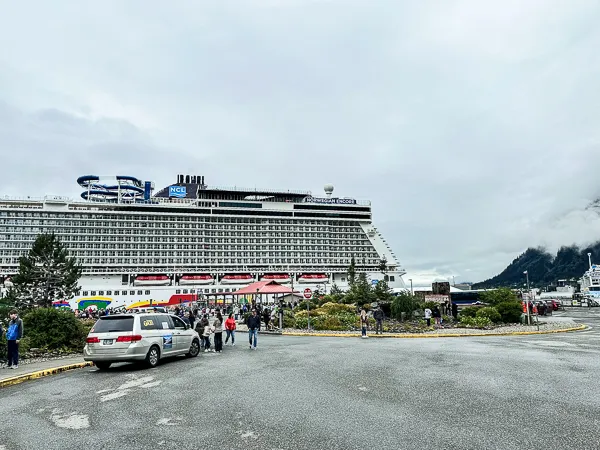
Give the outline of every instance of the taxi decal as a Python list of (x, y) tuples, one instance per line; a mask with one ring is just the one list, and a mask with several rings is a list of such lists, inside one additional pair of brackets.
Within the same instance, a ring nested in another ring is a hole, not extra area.
[(172, 347), (172, 343), (173, 335), (171, 334), (167, 335), (164, 335), (163, 338), (163, 349), (171, 349)]

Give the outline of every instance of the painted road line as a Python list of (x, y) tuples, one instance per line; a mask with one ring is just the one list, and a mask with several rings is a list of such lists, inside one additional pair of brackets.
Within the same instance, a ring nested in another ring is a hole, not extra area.
[(0, 380), (0, 388), (15, 385), (21, 383), (25, 381), (32, 380), (56, 374), (71, 370), (77, 369), (90, 366), (94, 364), (90, 362), (84, 362), (80, 363), (77, 363), (38, 371), (20, 375), (13, 377)]

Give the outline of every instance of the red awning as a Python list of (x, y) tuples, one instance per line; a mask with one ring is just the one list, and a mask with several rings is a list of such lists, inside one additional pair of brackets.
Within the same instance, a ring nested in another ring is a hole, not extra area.
[(268, 281), (261, 281), (252, 283), (249, 285), (236, 291), (230, 294), (237, 295), (267, 294), (290, 294), (293, 292), (291, 288), (280, 284), (273, 280)]

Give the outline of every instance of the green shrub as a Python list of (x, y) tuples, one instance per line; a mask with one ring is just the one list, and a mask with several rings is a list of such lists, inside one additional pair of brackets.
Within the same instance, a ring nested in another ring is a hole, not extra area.
[(28, 311), (23, 318), (25, 336), (28, 338), (30, 347), (51, 350), (74, 351), (82, 351), (87, 333), (87, 328), (85, 324), (74, 316), (73, 312), (67, 311), (62, 311), (52, 308), (39, 308)]
[(474, 317), (464, 316), (460, 318), (458, 326), (464, 328), (476, 328), (480, 329), (489, 328), (493, 325), (490, 319), (486, 317)]
[(499, 323), (501, 320), (501, 316), (499, 312), (493, 307), (482, 307), (477, 311), (476, 316), (477, 318), (484, 317), (488, 318), (491, 322), (495, 323)]
[(356, 314), (356, 308), (352, 305), (341, 304), (329, 302), (322, 305), (319, 309), (329, 315), (333, 315), (338, 314), (345, 313)]
[(311, 325), (313, 329), (318, 330), (323, 330), (340, 331), (345, 329), (339, 317), (335, 316), (320, 316), (311, 321)]
[(313, 318), (321, 316), (326, 315), (326, 313), (320, 309), (316, 309), (314, 310), (310, 310), (310, 312), (306, 310), (300, 310), (295, 312), (294, 315), (297, 318), (306, 318), (310, 315), (311, 318)]
[(521, 318), (522, 310), (523, 309), (522, 304), (518, 301), (509, 301), (500, 303), (495, 307), (501, 317), (501, 321), (504, 323), (519, 323)]
[(284, 312), (283, 321), (283, 327), (286, 328), (294, 328), (295, 326), (295, 320), (294, 313), (290, 310), (285, 308)]
[(477, 312), (479, 309), (479, 307), (473, 306), (468, 306), (460, 310), (460, 317), (476, 317)]
[(296, 318), (295, 319), (295, 323), (294, 327), (298, 329), (306, 329), (308, 326), (308, 318), (306, 317), (298, 317)]
[(438, 302), (432, 301), (428, 301), (423, 304), (423, 309), (428, 308), (433, 311), (435, 307), (438, 307), (438, 309), (440, 305)]
[(293, 309), (294, 312), (298, 312), (303, 310), (307, 310), (307, 304), (309, 304), (310, 308), (311, 312), (312, 311), (318, 308), (317, 302), (305, 300), (299, 303), (297, 307)]

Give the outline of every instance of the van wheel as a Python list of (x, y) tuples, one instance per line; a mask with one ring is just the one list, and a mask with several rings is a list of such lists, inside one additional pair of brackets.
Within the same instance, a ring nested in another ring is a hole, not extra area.
[(98, 370), (102, 371), (106, 370), (110, 368), (111, 364), (110, 362), (94, 362), (94, 364), (97, 368)]
[(197, 357), (200, 352), (200, 344), (198, 340), (194, 339), (190, 347), (189, 352), (185, 355), (188, 357)]
[(149, 350), (145, 360), (147, 366), (151, 368), (153, 368), (157, 366), (160, 358), (160, 351), (158, 347), (156, 346), (152, 346)]

